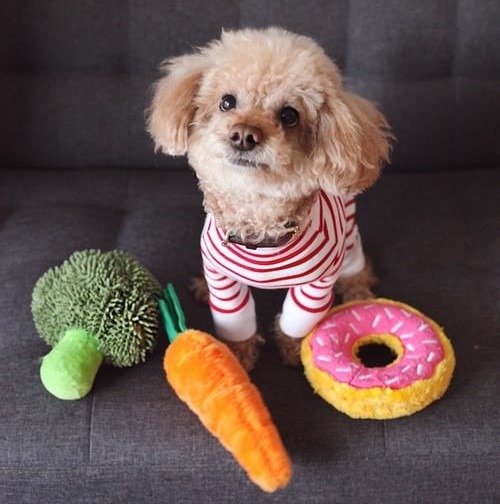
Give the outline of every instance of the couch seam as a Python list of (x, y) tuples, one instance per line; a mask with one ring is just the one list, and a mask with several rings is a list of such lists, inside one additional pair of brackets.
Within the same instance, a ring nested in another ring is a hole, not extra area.
[(123, 211), (121, 217), (119, 228), (116, 233), (115, 242), (115, 248), (120, 249), (125, 249), (125, 247), (122, 247), (122, 236), (125, 229), (128, 216), (131, 212), (130, 203), (131, 199), (131, 195), (132, 175), (131, 171), (127, 169), (126, 172), (126, 184), (125, 188), (124, 199), (122, 207)]
[(387, 421), (384, 420), (383, 423), (383, 449), (384, 457), (387, 456), (387, 451), (388, 453), (387, 446)]
[(95, 405), (95, 396), (93, 393), (92, 397), (90, 409), (89, 425), (88, 436), (88, 446), (87, 457), (89, 466), (93, 465), (93, 442), (92, 444), (93, 436), (93, 424)]

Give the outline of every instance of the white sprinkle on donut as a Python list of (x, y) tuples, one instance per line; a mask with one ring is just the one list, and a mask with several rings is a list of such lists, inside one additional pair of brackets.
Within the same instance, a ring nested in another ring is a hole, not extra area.
[(355, 334), (359, 335), (360, 334), (358, 329), (357, 328), (353, 323), (349, 323), (349, 327), (351, 327), (351, 328), (355, 333)]
[(404, 323), (402, 321), (398, 321), (393, 327), (390, 331), (391, 333), (395, 333), (396, 332), (402, 327)]
[(372, 378), (372, 374), (365, 374), (363, 375), (359, 375), (358, 378), (360, 380), (367, 380)]
[(322, 337), (318, 337), (316, 340), (321, 347), (325, 347), (326, 345), (326, 344), (323, 338)]
[(339, 344), (339, 340), (336, 334), (331, 334), (330, 336), (329, 334), (329, 337), (333, 342), (336, 346), (337, 345)]
[(377, 314), (374, 319), (372, 323), (372, 328), (376, 328), (379, 323), (381, 319), (381, 318), (380, 314)]
[(399, 377), (397, 376), (394, 377), (389, 379), (388, 378), (385, 382), (386, 385), (390, 385), (399, 381)]
[(405, 339), (411, 339), (413, 337), (413, 333), (404, 333), (406, 334), (401, 334), (399, 337), (404, 340)]
[(336, 323), (334, 322), (327, 322), (326, 324), (325, 322), (324, 329), (331, 329), (336, 327)]
[(384, 311), (387, 316), (389, 319), (393, 319), (394, 317), (394, 316), (391, 311), (387, 308), (384, 308)]

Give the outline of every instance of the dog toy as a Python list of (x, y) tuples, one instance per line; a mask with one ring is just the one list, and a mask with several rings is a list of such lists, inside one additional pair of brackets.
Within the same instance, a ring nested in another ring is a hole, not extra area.
[(159, 313), (157, 301), (161, 293), (161, 286), (149, 271), (130, 255), (120, 251), (103, 252), (96, 250), (87, 250), (73, 253), (62, 265), (49, 270), (37, 281), (32, 294), (32, 312), (35, 325), (40, 335), (53, 349), (42, 359), (40, 374), (42, 383), (49, 392), (60, 399), (72, 400), (84, 397), (92, 388), (95, 377), (103, 361), (119, 367), (127, 367), (144, 361), (148, 352), (153, 349), (159, 324)]
[(178, 396), (199, 418), (201, 422), (221, 443), (234, 457), (247, 473), (249, 478), (264, 491), (272, 492), (287, 485), (291, 477), (292, 471), (290, 460), (277, 430), (258, 390), (251, 382), (247, 373), (227, 346), (207, 333), (192, 329), (187, 329), (183, 313), (173, 286), (170, 283), (164, 291), (164, 297), (159, 302), (170, 344), (165, 353), (164, 360), (164, 369), (168, 381)]
[[(432, 320), (410, 306), (399, 302), (383, 299), (350, 302), (332, 309), (304, 340), (301, 349), (301, 356), (307, 378), (316, 392), (337, 409), (354, 418), (389, 419), (409, 415), (421, 410), (442, 396), (448, 387), (455, 367), (455, 356), (450, 342), (440, 327)], [(369, 347), (388, 350), (389, 356), (385, 365), (375, 365), (365, 362)]]

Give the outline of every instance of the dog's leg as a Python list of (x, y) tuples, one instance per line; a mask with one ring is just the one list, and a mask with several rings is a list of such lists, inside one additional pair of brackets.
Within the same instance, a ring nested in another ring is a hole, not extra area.
[(341, 276), (337, 282), (335, 288), (339, 295), (342, 296), (342, 301), (345, 302), (356, 300), (370, 299), (376, 296), (371, 289), (376, 285), (377, 281), (372, 269), (371, 261), (366, 257), (364, 268), (358, 272), (345, 276)]
[(293, 338), (284, 333), (280, 326), (281, 313), (276, 315), (274, 326), (274, 332), (275, 340), (279, 350), (281, 358), (283, 363), (290, 366), (299, 366), (301, 363), (301, 345), (303, 338)]
[(284, 364), (296, 366), (301, 364), (300, 349), (302, 340), (309, 332), (327, 313), (333, 303), (333, 284), (336, 277), (326, 277), (310, 284), (306, 284), (290, 288), (284, 301), (282, 313), (275, 318), (275, 338)]
[[(255, 314), (253, 300), (247, 286), (239, 284), (216, 272), (205, 268), (205, 275), (191, 279), (190, 289), (196, 301), (210, 305), (217, 335), (232, 351), (246, 370), (251, 371), (257, 362), (264, 339), (256, 331)], [(211, 294), (213, 302), (209, 303)], [(244, 336), (250, 331), (249, 337)], [(233, 303), (239, 298), (240, 302)]]
[(189, 285), (189, 290), (193, 296), (195, 300), (200, 303), (207, 304), (208, 306), (209, 300), (209, 291), (207, 283), (205, 277), (202, 275), (198, 277), (193, 277)]
[(251, 371), (255, 366), (258, 360), (260, 353), (260, 347), (264, 344), (265, 340), (257, 333), (246, 340), (238, 342), (233, 342), (226, 340), (224, 341), (238, 359), (243, 367), (247, 372)]

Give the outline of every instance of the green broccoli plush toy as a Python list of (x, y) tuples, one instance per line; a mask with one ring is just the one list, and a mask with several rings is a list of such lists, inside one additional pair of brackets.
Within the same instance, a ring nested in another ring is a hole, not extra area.
[(41, 380), (45, 388), (59, 399), (73, 400), (83, 398), (92, 388), (95, 377), (102, 363), (106, 362), (119, 367), (127, 367), (144, 361), (148, 353), (154, 348), (159, 322), (158, 299), (161, 293), (161, 286), (152, 274), (136, 260), (125, 252), (117, 251), (103, 252), (96, 250), (85, 250), (73, 254), (61, 265), (47, 271), (36, 283), (32, 296), (32, 312), (35, 325), (42, 338), (54, 348), (42, 359), (40, 371)]

